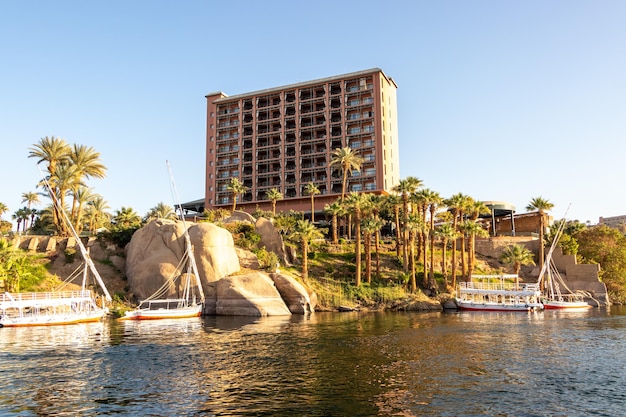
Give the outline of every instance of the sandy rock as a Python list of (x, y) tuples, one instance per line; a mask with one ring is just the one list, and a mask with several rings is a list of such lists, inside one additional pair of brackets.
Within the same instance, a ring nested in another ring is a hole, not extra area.
[(309, 314), (314, 312), (315, 306), (306, 289), (303, 285), (293, 278), (279, 273), (269, 274), (275, 285), (283, 300), (293, 315), (294, 314)]
[(254, 225), (256, 221), (254, 217), (246, 212), (242, 211), (237, 211), (237, 210), (231, 213), (231, 215), (222, 221), (226, 224), (231, 223), (242, 222), (246, 222), (252, 225)]
[(290, 315), (291, 313), (281, 297), (272, 280), (268, 275), (261, 272), (255, 272), (247, 274), (232, 276), (222, 279), (217, 282), (216, 290), (217, 294), (216, 314), (221, 315), (250, 316), (263, 316)]
[[(160, 219), (151, 222), (142, 228), (136, 231), (126, 249), (126, 274), (131, 293), (140, 299), (146, 298), (156, 292), (170, 276), (174, 274), (185, 249), (184, 227), (183, 222)], [(223, 277), (239, 271), (239, 262), (235, 252), (231, 234), (226, 230), (209, 223), (198, 224), (187, 222), (191, 242), (193, 246), (201, 280), (205, 290), (208, 283), (218, 280)], [(180, 289), (171, 289), (167, 296), (178, 297)]]
[(260, 247), (265, 247), (267, 250), (275, 253), (283, 264), (289, 266), (290, 264), (288, 257), (286, 255), (284, 242), (282, 237), (278, 231), (274, 226), (271, 220), (264, 218), (259, 218), (255, 224), (255, 230), (261, 237), (259, 244)]

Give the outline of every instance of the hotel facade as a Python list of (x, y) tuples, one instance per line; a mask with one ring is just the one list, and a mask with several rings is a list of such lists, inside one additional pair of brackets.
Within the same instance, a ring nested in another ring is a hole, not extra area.
[(364, 160), (360, 170), (351, 172), (348, 178), (346, 193), (353, 191), (381, 194), (389, 193), (399, 180), (399, 154), (396, 94), (397, 88), (395, 82), (378, 68), (232, 96), (219, 92), (207, 94), (206, 177), (204, 209), (231, 208), (234, 196), (227, 188), (232, 178), (238, 178), (247, 188), (245, 194), (237, 196), (237, 208), (249, 212), (257, 209), (270, 210), (272, 205), (265, 194), (274, 187), (284, 196), (276, 205), (276, 211), (294, 210), (311, 213), (311, 198), (305, 191), (306, 184), (313, 183), (321, 192), (314, 197), (316, 213), (321, 212), (326, 204), (334, 202), (341, 196), (342, 174), (340, 168), (331, 166), (332, 153), (335, 149), (349, 147)]

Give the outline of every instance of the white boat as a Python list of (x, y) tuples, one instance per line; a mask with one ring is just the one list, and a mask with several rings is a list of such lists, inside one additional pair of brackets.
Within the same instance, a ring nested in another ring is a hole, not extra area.
[[(136, 309), (126, 312), (124, 316), (120, 317), (120, 320), (151, 320), (199, 317), (202, 313), (205, 298), (192, 246), (183, 213), (182, 206), (178, 203), (183, 224), (185, 243), (185, 251), (179, 265), (174, 272), (156, 292), (148, 298), (141, 301)], [(180, 298), (171, 298), (166, 296), (181, 284), (178, 280), (183, 280), (182, 285), (184, 289)], [(175, 193), (175, 188), (172, 175), (170, 170), (171, 185)], [(186, 266), (186, 272), (182, 271)]]
[(582, 291), (573, 291), (568, 287), (553, 261), (553, 254), (562, 233), (565, 221), (562, 221), (558, 229), (555, 237), (547, 254), (538, 278), (538, 283), (542, 291), (542, 296), (541, 300), (545, 309), (574, 310), (579, 310), (593, 307), (585, 301), (585, 297), (592, 298), (590, 294)]
[(5, 293), (0, 296), (0, 327), (18, 327), (48, 325), (62, 325), (89, 322), (95, 322), (101, 320), (108, 310), (98, 305), (91, 291), (85, 290), (78, 291), (48, 292)]
[[(18, 327), (48, 325), (62, 325), (97, 321), (101, 319), (109, 312), (105, 304), (111, 301), (110, 295), (86, 249), (72, 225), (64, 210), (60, 209), (62, 217), (72, 234), (81, 253), (84, 263), (82, 284), (80, 291), (64, 291), (13, 293), (5, 292), (0, 299), (0, 327)], [(104, 299), (99, 298), (93, 291), (87, 289), (87, 279), (90, 271), (104, 293)], [(46, 180), (42, 180), (48, 188), (54, 204), (60, 207)], [(74, 278), (70, 276), (66, 281)]]
[(543, 309), (543, 305), (540, 301), (541, 293), (539, 289), (539, 284), (533, 283), (520, 283), (517, 275), (509, 274), (503, 274), (501, 275), (474, 275), (470, 282), (460, 282), (457, 289), (456, 305), (460, 310), (481, 311), (533, 311)]

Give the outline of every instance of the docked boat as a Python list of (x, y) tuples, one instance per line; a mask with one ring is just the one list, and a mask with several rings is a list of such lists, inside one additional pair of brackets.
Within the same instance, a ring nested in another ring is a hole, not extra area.
[(503, 274), (501, 275), (476, 275), (468, 282), (460, 282), (457, 289), (456, 305), (460, 310), (479, 311), (533, 311), (543, 309), (543, 305), (540, 301), (541, 291), (540, 293), (539, 284), (533, 283), (520, 283), (517, 275), (509, 274)]
[(87, 289), (78, 291), (46, 292), (5, 293), (0, 296), (0, 327), (18, 327), (52, 325), (64, 325), (89, 322), (95, 322), (101, 320), (108, 310), (98, 305), (93, 293)]
[[(141, 301), (136, 309), (128, 311), (119, 320), (147, 320), (176, 319), (197, 317), (201, 316), (205, 298), (195, 258), (184, 215), (181, 215), (183, 224), (185, 244), (185, 251), (182, 258), (174, 271), (157, 291), (146, 299)], [(173, 298), (168, 296), (178, 288), (183, 288), (180, 298)], [(173, 192), (176, 193), (172, 175), (170, 170), (171, 181)], [(179, 211), (183, 213), (182, 206), (178, 203)]]
[(541, 301), (545, 309), (571, 310), (578, 310), (591, 308), (593, 306), (585, 301), (586, 296), (592, 298), (590, 294), (582, 291), (573, 291), (569, 288), (560, 274), (553, 260), (553, 253), (562, 234), (565, 221), (562, 221), (558, 229), (555, 237), (551, 245), (538, 278), (538, 283), (542, 291)]
[[(0, 296), (0, 327), (17, 327), (49, 325), (63, 325), (97, 321), (103, 318), (108, 312), (106, 304), (112, 300), (108, 291), (86, 249), (72, 225), (65, 211), (61, 209), (62, 216), (75, 240), (83, 258), (82, 281), (81, 289), (76, 291), (64, 291), (13, 293), (6, 292)], [(103, 293), (103, 298), (88, 288), (88, 280), (90, 271)], [(65, 283), (72, 281), (75, 277), (71, 275), (65, 279)], [(55, 199), (54, 194), (50, 193), (53, 203), (60, 207)], [(44, 183), (49, 187), (45, 179)]]

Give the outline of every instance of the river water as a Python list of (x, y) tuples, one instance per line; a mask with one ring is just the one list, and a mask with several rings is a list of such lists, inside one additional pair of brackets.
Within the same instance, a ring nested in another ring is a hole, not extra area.
[(122, 322), (111, 320), (100, 323), (70, 326), (0, 329), (0, 416), (454, 416), (617, 416), (626, 414), (626, 308), (616, 307), (576, 312), (497, 313), (493, 312), (414, 313), (316, 313), (309, 317), (269, 318), (208, 317), (200, 319), (148, 322)]

